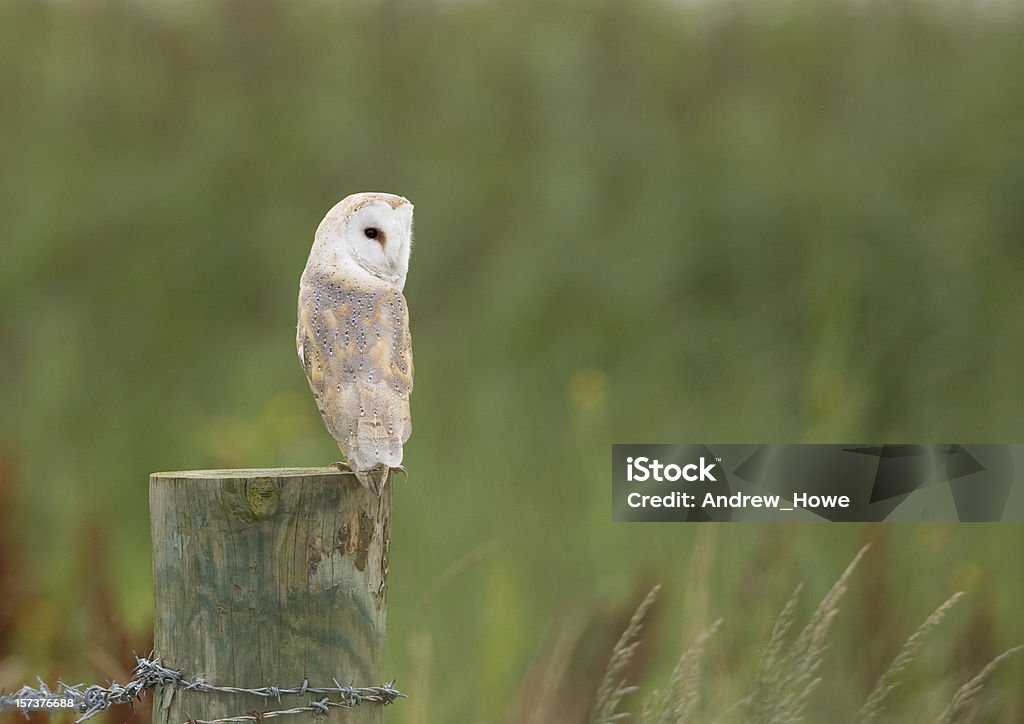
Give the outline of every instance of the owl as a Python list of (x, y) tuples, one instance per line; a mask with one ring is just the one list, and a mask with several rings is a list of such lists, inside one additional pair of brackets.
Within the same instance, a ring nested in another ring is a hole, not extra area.
[(413, 205), (404, 197), (383, 193), (360, 193), (346, 197), (329, 211), (317, 229), (299, 289), (296, 349), (324, 423), (347, 460), (334, 465), (351, 471), (365, 487), (380, 496), (392, 470), (402, 470), (403, 446), (411, 435), (410, 396), (413, 386), (413, 363), (407, 304), (402, 292), (408, 269), (412, 239)]

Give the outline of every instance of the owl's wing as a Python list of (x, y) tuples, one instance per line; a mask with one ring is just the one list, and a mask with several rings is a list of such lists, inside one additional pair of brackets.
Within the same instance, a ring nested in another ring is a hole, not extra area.
[(393, 468), (401, 464), (403, 445), (412, 433), (409, 398), (412, 388), (413, 368), (407, 306), (404, 297), (397, 290), (367, 291), (336, 281), (304, 278), (300, 293), (297, 345), (299, 356), (325, 424), (355, 470), (364, 470), (383, 463)]
[(369, 341), (361, 383), (358, 387), (360, 407), (365, 413), (359, 436), (365, 437), (361, 446), (382, 446), (388, 449), (387, 457), (395, 462), (389, 463), (393, 468), (401, 463), (402, 446), (411, 436), (411, 419), (409, 398), (412, 391), (414, 370), (407, 303), (403, 295), (398, 290), (386, 290), (380, 297), (373, 311), (367, 334)]
[(321, 416), (327, 421), (327, 415), (325, 411), (325, 389), (329, 371), (324, 362), (328, 356), (323, 332), (324, 318), (321, 295), (314, 293), (304, 276), (300, 288), (296, 337), (296, 347), (299, 360), (308, 381)]
[(392, 341), (392, 350), (388, 361), (388, 383), (401, 401), (398, 411), (400, 437), (402, 444), (408, 441), (412, 431), (409, 398), (413, 388), (414, 367), (407, 301), (400, 291), (394, 291), (391, 298), (384, 306), (383, 316), (386, 320), (382, 326), (389, 328)]

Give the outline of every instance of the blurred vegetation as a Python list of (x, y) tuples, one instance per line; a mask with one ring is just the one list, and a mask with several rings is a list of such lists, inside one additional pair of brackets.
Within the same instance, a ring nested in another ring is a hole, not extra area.
[[(42, 676), (88, 681), (128, 666), (127, 651), (145, 648), (151, 607), (146, 475), (168, 469), (322, 464), (335, 459), (292, 347), (297, 286), (316, 225), (330, 205), (352, 191), (385, 189), (416, 203), (416, 244), (407, 288), (417, 364), (407, 482), (396, 489), (387, 670), (412, 697), (388, 710), (388, 722), (515, 721), (553, 650), (569, 664), (563, 695), (589, 706), (613, 644), (649, 584), (664, 583), (651, 649), (633, 658), (637, 676), (664, 681), (679, 651), (720, 615), (727, 620), (707, 654), (715, 703), (742, 697), (770, 628), (793, 585), (803, 580), (810, 608), (865, 540), (874, 544), (838, 618), (825, 665), (834, 674), (807, 710), (815, 722), (838, 708), (854, 712), (909, 632), (956, 589), (969, 593), (889, 702), (894, 714), (943, 709), (958, 686), (1000, 651), (1024, 640), (1023, 528), (1019, 525), (761, 526), (614, 525), (609, 521), (609, 445), (613, 442), (1024, 442), (1021, 377), (1024, 246), (1024, 13), (999, 4), (736, 2), (681, 9), (672, 3), (554, 2), (153, 3), (4, 1), (0, 7), (0, 538), (0, 689)], [(1020, 689), (994, 698), (988, 721), (1024, 721)]]

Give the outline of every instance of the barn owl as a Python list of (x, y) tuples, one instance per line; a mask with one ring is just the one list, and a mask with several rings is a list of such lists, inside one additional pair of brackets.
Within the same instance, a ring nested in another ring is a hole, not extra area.
[(407, 304), (402, 292), (406, 281), (412, 240), (413, 205), (404, 197), (383, 193), (360, 193), (346, 197), (329, 211), (317, 229), (307, 264), (300, 280), (296, 349), (325, 425), (347, 459), (337, 467), (350, 470), (366, 488), (380, 495), (393, 468), (402, 471), (403, 446), (411, 434), (410, 395), (413, 385), (413, 364)]

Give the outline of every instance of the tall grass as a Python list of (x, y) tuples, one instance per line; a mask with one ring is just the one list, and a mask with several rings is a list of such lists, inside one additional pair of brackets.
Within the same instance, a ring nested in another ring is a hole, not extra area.
[[(721, 619), (702, 632), (678, 662), (666, 690), (651, 694), (638, 717), (620, 709), (624, 697), (640, 689), (621, 678), (641, 641), (644, 622), (660, 588), (654, 587), (637, 609), (612, 652), (605, 676), (597, 693), (597, 701), (590, 724), (635, 721), (645, 724), (682, 724), (699, 721), (735, 721), (771, 724), (795, 724), (808, 720), (806, 709), (809, 698), (826, 679), (821, 669), (829, 632), (848, 588), (850, 578), (864, 554), (863, 548), (828, 592), (796, 638), (788, 635), (796, 620), (799, 585), (778, 616), (748, 695), (718, 713), (699, 709), (702, 688), (714, 688), (714, 677), (703, 673), (705, 646), (722, 624)], [(886, 698), (898, 687), (900, 677), (913, 661), (928, 634), (939, 624), (963, 594), (958, 592), (938, 607), (907, 640), (868, 695), (858, 713), (848, 717), (834, 710), (831, 721), (861, 724), (876, 720), (926, 722), (920, 709), (909, 715), (895, 717), (884, 709)], [(1024, 648), (1022, 644), (995, 657), (985, 668), (956, 691), (948, 707), (934, 720), (938, 724), (971, 721), (979, 706), (984, 688), (999, 665)], [(934, 688), (941, 688), (946, 682), (936, 682)]]

